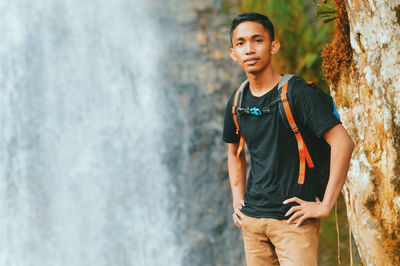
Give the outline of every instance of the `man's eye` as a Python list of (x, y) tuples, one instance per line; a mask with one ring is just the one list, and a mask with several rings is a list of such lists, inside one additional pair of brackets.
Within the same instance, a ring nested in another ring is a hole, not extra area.
[(257, 43), (261, 43), (262, 41), (262, 39), (256, 39), (255, 42)]
[(243, 45), (243, 42), (239, 42), (238, 41), (237, 46), (239, 46)]

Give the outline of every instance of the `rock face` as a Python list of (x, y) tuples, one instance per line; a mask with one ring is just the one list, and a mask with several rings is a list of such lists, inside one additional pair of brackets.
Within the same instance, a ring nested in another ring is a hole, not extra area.
[[(348, 178), (344, 188), (348, 215), (353, 233), (364, 265), (400, 265), (400, 259), (400, 172), (400, 49), (396, 42), (400, 39), (400, 0), (388, 1), (338, 0), (338, 31), (345, 34), (347, 26), (350, 31), (349, 38), (346, 50), (345, 37), (341, 38), (337, 37), (332, 47), (328, 48), (326, 67), (328, 74), (337, 71), (338, 75), (329, 76), (335, 100), (338, 104), (344, 126), (351, 134), (356, 143)], [(342, 57), (333, 57), (335, 49), (343, 49), (339, 53)], [(349, 56), (348, 61), (345, 54)]]
[(164, 157), (168, 164), (176, 191), (175, 198), (171, 200), (176, 203), (173, 211), (180, 226), (176, 233), (179, 239), (179, 245), (183, 253), (182, 265), (240, 265), (244, 263), (244, 257), (240, 231), (233, 225), (231, 195), (227, 174), (226, 147), (222, 140), (223, 117), (226, 101), (244, 77), (240, 68), (233, 63), (229, 56), (229, 26), (233, 15), (224, 10), (223, 1), (203, 1), (169, 0), (156, 8), (160, 9), (162, 30), (167, 38), (169, 50), (164, 62), (165, 87), (171, 108), (166, 111), (165, 122), (171, 124), (171, 130), (164, 133), (166, 142), (170, 144), (169, 153)]
[(0, 146), (0, 265), (60, 266), (146, 265), (243, 265), (243, 250), (240, 231), (233, 226), (231, 199), (226, 167), (226, 147), (222, 140), (222, 123), (226, 100), (242, 79), (240, 69), (230, 61), (227, 51), (229, 44), (228, 32), (231, 15), (224, 11), (223, 1), (168, 0), (64, 1), (41, 1), (18, 0), (1, 3), (0, 46), (0, 125), (1, 129)]

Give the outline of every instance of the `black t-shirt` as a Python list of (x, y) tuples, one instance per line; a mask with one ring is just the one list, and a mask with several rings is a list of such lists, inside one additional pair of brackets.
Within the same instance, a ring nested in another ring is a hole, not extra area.
[[(249, 216), (282, 219), (288, 219), (284, 215), (292, 205), (284, 205), (283, 201), (292, 197), (298, 197), (307, 201), (314, 201), (317, 193), (316, 178), (313, 174), (313, 169), (306, 168), (306, 175), (304, 185), (298, 184), (299, 166), (299, 156), (296, 138), (291, 130), (286, 128), (279, 113), (278, 103), (271, 107), (271, 112), (260, 116), (250, 115), (240, 115), (239, 120), (240, 132), (244, 137), (251, 159), (251, 169), (247, 180), (246, 191), (244, 201), (243, 213)], [(315, 89), (297, 78), (292, 78), (289, 82), (289, 87), (294, 83), (292, 91), (295, 109), (292, 109), (297, 123), (314, 163), (317, 159), (321, 145), (327, 145), (321, 136), (327, 130), (340, 122), (331, 109), (321, 101), (320, 97)], [(260, 97), (253, 96), (248, 87), (244, 89), (242, 107), (257, 107), (261, 109), (278, 98), (278, 85), (273, 89)], [(228, 143), (237, 143), (239, 139), (233, 119), (232, 108), (235, 92), (227, 102), (224, 121), (223, 140)]]

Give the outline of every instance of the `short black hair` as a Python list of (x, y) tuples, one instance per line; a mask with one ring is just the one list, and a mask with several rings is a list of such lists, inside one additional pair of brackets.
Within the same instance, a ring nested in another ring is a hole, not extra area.
[(230, 34), (231, 44), (232, 42), (233, 33), (236, 27), (241, 23), (247, 21), (251, 21), (256, 22), (261, 24), (267, 32), (269, 32), (271, 40), (272, 42), (274, 39), (274, 28), (272, 23), (268, 17), (264, 15), (258, 13), (252, 12), (248, 12), (246, 13), (242, 13), (236, 16), (233, 20), (231, 24)]

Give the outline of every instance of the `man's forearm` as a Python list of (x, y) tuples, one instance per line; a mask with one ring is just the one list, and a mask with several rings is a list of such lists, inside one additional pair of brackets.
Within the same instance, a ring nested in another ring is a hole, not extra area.
[(243, 150), (240, 157), (241, 163), (241, 172), (239, 178), (239, 182), (238, 187), (234, 185), (237, 175), (238, 163), (236, 155), (234, 151), (230, 150), (229, 152), (228, 150), (228, 170), (231, 189), (232, 192), (233, 206), (235, 206), (235, 204), (239, 204), (240, 201), (243, 200), (245, 191), (246, 183), (246, 163), (245, 154)]
[(336, 201), (340, 194), (347, 177), (350, 159), (354, 148), (354, 144), (351, 138), (347, 133), (341, 125), (341, 128), (337, 129), (334, 136), (328, 136), (327, 140), (331, 147), (331, 153), (330, 174), (329, 179), (325, 193), (324, 198), (322, 202), (325, 207), (330, 211), (333, 207)]

